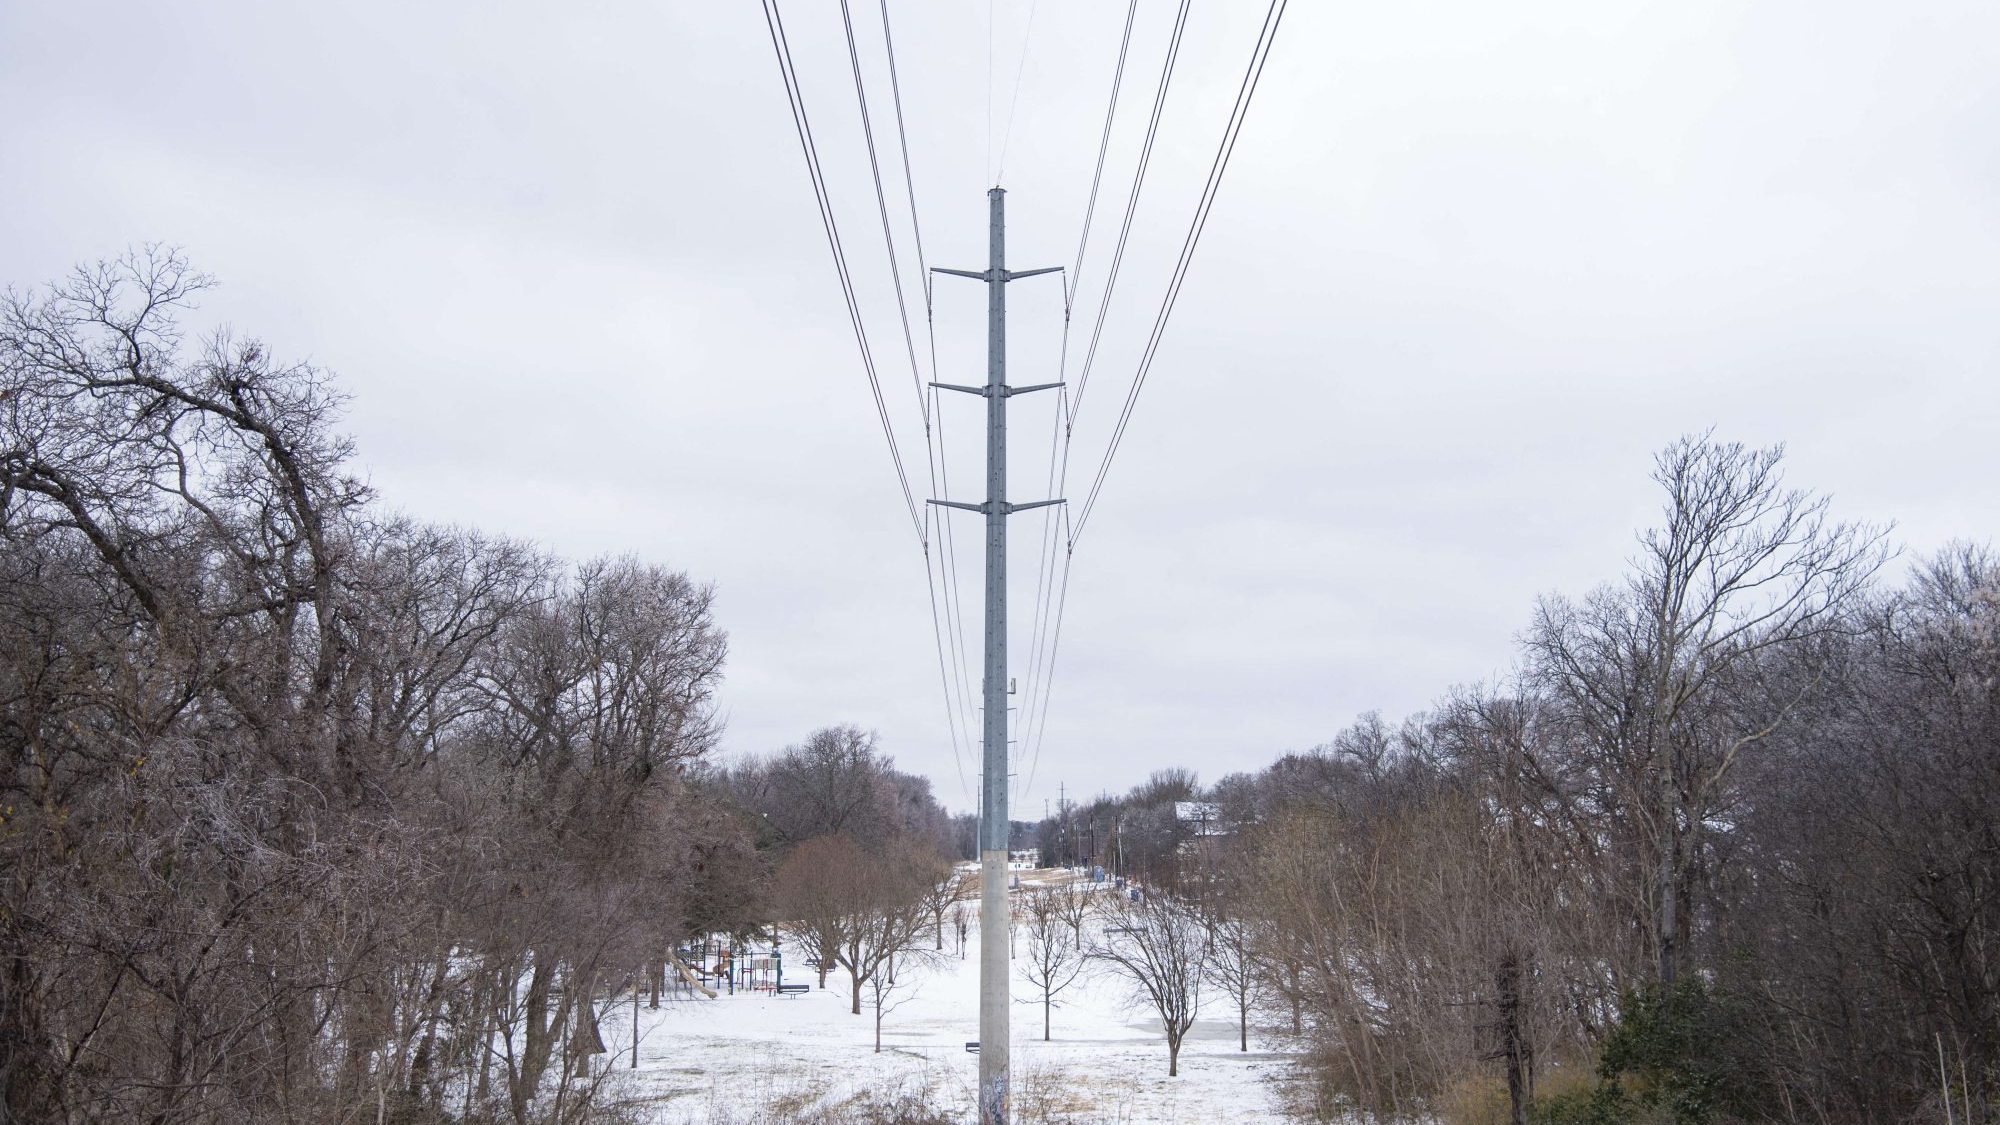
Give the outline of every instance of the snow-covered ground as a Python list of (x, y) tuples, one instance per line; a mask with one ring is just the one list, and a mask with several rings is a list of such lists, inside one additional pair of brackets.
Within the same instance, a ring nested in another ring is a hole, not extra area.
[[(786, 1120), (773, 1106), (828, 1104), (867, 1090), (879, 1095), (922, 1092), (956, 1119), (974, 1121), (977, 1058), (964, 1045), (977, 1037), (977, 926), (962, 961), (953, 952), (948, 921), (945, 961), (901, 987), (884, 1022), (882, 1052), (873, 1052), (874, 1024), (865, 988), (862, 1015), (850, 1015), (847, 976), (835, 970), (826, 989), (792, 997), (740, 992), (711, 1000), (684, 993), (638, 1013), (638, 1069), (631, 1070), (632, 1007), (616, 1006), (602, 1025), (619, 1094), (644, 1100), (648, 1115), (661, 1125), (707, 1125), (710, 1121)], [(1017, 962), (1013, 1016), (1015, 1119), (1025, 1122), (1241, 1123), (1282, 1121), (1278, 1087), (1289, 1071), (1282, 1045), (1261, 1041), (1253, 1025), (1249, 1053), (1239, 1052), (1234, 1015), (1222, 997), (1210, 997), (1183, 1047), (1179, 1077), (1168, 1079), (1166, 1042), (1151, 1008), (1132, 1006), (1124, 983), (1094, 968), (1062, 995), (1052, 1017), (1052, 1041), (1042, 1042), (1042, 1009)], [(787, 965), (786, 983), (815, 982), (811, 970)]]

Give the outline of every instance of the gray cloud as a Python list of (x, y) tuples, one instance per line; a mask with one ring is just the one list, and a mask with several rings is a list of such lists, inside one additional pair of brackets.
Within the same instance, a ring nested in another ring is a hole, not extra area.
[[(1445, 685), (1504, 672), (1533, 595), (1614, 577), (1651, 505), (1648, 453), (1690, 428), (1790, 446), (1793, 481), (1832, 492), (1847, 517), (1896, 521), (1914, 549), (1990, 535), (2000, 511), (2000, 195), (2000, 11), (1985, 3), (1439, 3), (1293, 6), (1162, 354), (1075, 564), (1047, 740), (1025, 808), (1054, 788), (1122, 787), (1158, 765), (1192, 764), (1211, 777), (1323, 739), (1358, 710), (1419, 708)], [(734, 646), (725, 698), (732, 751), (770, 749), (836, 719), (880, 728), (890, 750), (965, 805), (944, 725), (921, 566), (855, 358), (759, 14), (747, 6), (23, 2), (0, 9), (0, 186), (8, 282), (24, 286), (143, 239), (178, 242), (226, 282), (205, 310), (341, 374), (366, 470), (393, 506), (534, 539), (564, 553), (635, 552), (717, 581)], [(894, 10), (926, 247), (933, 265), (981, 265), (984, 189), (1004, 146), (1015, 266), (1066, 263), (1073, 254), (1122, 5), (1040, 4), (1017, 104), (1010, 97), (1028, 7), (999, 4), (990, 141), (984, 7), (900, 4)], [(1199, 4), (1077, 438), (1076, 495), (1103, 444), (1262, 10)], [(835, 8), (793, 2), (787, 15), (890, 397), (907, 442), (917, 433)], [(1168, 13), (1145, 5), (1105, 199), (1121, 204)], [(1016, 286), (1013, 352), (1021, 380), (1053, 372), (1060, 342), (1060, 290)], [(981, 371), (980, 292), (967, 282), (938, 289), (941, 371), (969, 382)], [(1052, 403), (1022, 400), (1014, 492), (1041, 489)], [(946, 403), (956, 480), (975, 480), (976, 419), (970, 404)], [(1032, 602), (1032, 549), (1015, 556), (1017, 625)], [(1092, 256), (1081, 293), (1088, 306), (1105, 259)], [(1108, 250), (1113, 210), (1100, 212), (1093, 244)]]

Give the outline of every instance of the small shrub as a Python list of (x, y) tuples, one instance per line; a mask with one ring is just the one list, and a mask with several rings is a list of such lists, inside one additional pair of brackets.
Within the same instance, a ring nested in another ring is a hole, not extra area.
[(1602, 1045), (1597, 1083), (1541, 1092), (1530, 1112), (1535, 1125), (1704, 1125), (1741, 1119), (1752, 1107), (1755, 1070), (1746, 1053), (1747, 1037), (1741, 1011), (1697, 979), (1628, 995), (1621, 1005), (1619, 1022)]

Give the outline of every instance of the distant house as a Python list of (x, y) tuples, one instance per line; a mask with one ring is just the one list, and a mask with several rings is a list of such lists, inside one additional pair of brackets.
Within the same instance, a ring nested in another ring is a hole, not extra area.
[(1226, 835), (1219, 806), (1211, 802), (1180, 801), (1174, 804), (1176, 820), (1196, 836), (1217, 836)]

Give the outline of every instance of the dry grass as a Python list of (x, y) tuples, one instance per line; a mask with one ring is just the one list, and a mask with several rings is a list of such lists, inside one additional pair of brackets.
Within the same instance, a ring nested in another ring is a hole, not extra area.
[[(1441, 1125), (1507, 1125), (1511, 1119), (1509, 1098), (1504, 1077), (1490, 1072), (1468, 1076), (1455, 1084), (1439, 1099), (1437, 1118)], [(1549, 1098), (1592, 1088), (1597, 1081), (1590, 1068), (1571, 1065), (1550, 1068), (1538, 1074), (1534, 1092), (1536, 1098)]]
[[(749, 1091), (731, 1090), (726, 1105), (721, 1090), (710, 1095), (705, 1116), (696, 1119), (703, 1125), (955, 1125), (955, 1119), (938, 1107), (943, 1098), (929, 1069), (879, 1088), (844, 1094), (836, 1084), (815, 1075), (782, 1081), (770, 1075)], [(747, 1101), (753, 1108), (742, 1108)]]

